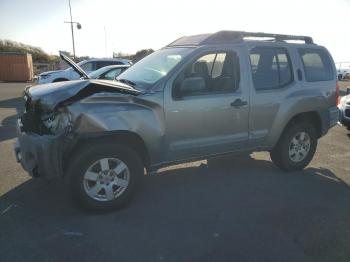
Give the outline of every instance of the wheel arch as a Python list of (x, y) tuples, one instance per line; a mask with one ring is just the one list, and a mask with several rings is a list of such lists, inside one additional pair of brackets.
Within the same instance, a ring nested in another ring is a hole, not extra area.
[(292, 125), (298, 122), (304, 122), (311, 123), (314, 127), (316, 131), (317, 137), (319, 139), (322, 135), (322, 121), (320, 113), (316, 111), (310, 111), (306, 112), (302, 112), (297, 114), (290, 118), (288, 122), (285, 125), (276, 142), (277, 143), (280, 139), (284, 132)]
[(87, 146), (104, 143), (109, 143), (121, 145), (128, 147), (134, 150), (140, 157), (145, 168), (148, 169), (150, 166), (151, 161), (149, 152), (143, 139), (137, 134), (131, 131), (126, 131), (123, 130), (119, 131), (114, 131), (102, 132), (95, 134), (91, 134), (82, 136), (76, 139), (75, 143), (68, 149), (63, 160), (64, 164), (64, 174), (69, 166), (69, 162), (78, 151)]

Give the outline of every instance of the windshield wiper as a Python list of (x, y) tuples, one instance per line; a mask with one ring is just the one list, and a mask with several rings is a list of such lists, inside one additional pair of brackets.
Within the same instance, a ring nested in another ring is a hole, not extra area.
[(136, 87), (136, 83), (133, 82), (127, 79), (117, 79), (117, 81), (130, 85), (134, 87)]

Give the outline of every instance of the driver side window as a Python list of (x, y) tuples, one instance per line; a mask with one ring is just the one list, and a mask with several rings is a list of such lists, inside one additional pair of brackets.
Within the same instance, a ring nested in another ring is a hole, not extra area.
[(201, 56), (193, 62), (186, 66), (176, 79), (173, 88), (173, 96), (179, 99), (188, 96), (193, 96), (204, 95), (233, 92), (239, 88), (240, 73), (239, 66), (239, 60), (238, 55), (234, 52), (216, 52)]

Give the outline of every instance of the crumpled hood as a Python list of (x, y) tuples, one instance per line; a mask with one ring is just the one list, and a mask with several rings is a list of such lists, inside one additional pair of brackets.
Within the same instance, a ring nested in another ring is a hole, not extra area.
[(118, 93), (123, 93), (135, 95), (142, 93), (142, 92), (122, 83), (114, 81), (108, 81), (88, 79), (85, 80), (80, 80), (59, 82), (40, 85), (32, 86), (28, 86), (24, 91), (25, 100), (31, 103), (39, 104), (42, 110), (47, 111), (51, 111), (55, 109), (55, 107), (64, 102), (68, 101), (72, 101), (75, 99), (72, 99), (80, 94), (79, 99), (89, 96), (95, 93), (107, 92)]

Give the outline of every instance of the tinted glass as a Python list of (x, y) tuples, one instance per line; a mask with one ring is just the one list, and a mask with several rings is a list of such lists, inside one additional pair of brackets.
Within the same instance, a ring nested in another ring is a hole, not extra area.
[(254, 86), (256, 90), (271, 89), (279, 88), (279, 79), (277, 63), (276, 53), (273, 48), (258, 47), (251, 50), (250, 55), (251, 65), (252, 69), (252, 73)]
[(88, 62), (79, 66), (86, 72), (89, 72), (94, 71), (94, 67), (93, 69), (94, 64), (92, 62)]
[(301, 48), (298, 50), (304, 65), (305, 76), (306, 80), (310, 82), (321, 81), (326, 81), (333, 80), (334, 78), (332, 66), (332, 62), (328, 56), (323, 50)]
[(261, 47), (257, 47), (252, 49), (250, 53), (250, 57), (252, 73), (253, 81), (255, 89), (258, 90), (274, 89), (281, 88), (287, 85), (293, 81), (293, 73), (290, 59), (286, 50), (282, 48)]
[(282, 87), (287, 85), (293, 81), (293, 77), (291, 65), (288, 55), (287, 51), (283, 49), (277, 49), (277, 57), (279, 69), (279, 85)]
[(100, 61), (96, 62), (96, 69), (99, 69), (106, 66), (110, 65), (110, 63), (105, 61)]
[(97, 61), (96, 68), (97, 69), (107, 66), (112, 65), (119, 65), (123, 64), (122, 62), (118, 61), (99, 61), (98, 63)]

